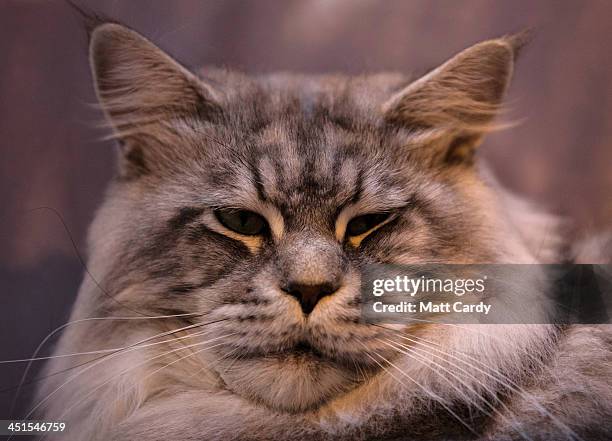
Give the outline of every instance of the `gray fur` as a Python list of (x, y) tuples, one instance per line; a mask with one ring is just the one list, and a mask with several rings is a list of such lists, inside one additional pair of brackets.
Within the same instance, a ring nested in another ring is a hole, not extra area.
[[(433, 342), (444, 351), (438, 354), (414, 343), (415, 359), (381, 341), (399, 334), (358, 322), (360, 267), (369, 262), (526, 263), (558, 261), (561, 244), (557, 220), (503, 190), (475, 158), (477, 144), (488, 129), (511, 75), (518, 39), (505, 37), (476, 45), (417, 82), (396, 73), (357, 77), (280, 74), (255, 77), (210, 68), (193, 75), (138, 34), (119, 25), (105, 24), (93, 30), (91, 55), (98, 95), (122, 149), (119, 172), (91, 226), (89, 268), (96, 280), (85, 277), (71, 319), (110, 318), (74, 323), (65, 330), (55, 354), (122, 348), (122, 352), (53, 359), (46, 371), (53, 372), (90, 362), (63, 375), (49, 377), (39, 391), (37, 411), (47, 419), (69, 420), (71, 440), (247, 440), (520, 439), (525, 432), (533, 439), (610, 438), (612, 429), (604, 424), (612, 418), (610, 332), (607, 327), (558, 328), (546, 325), (468, 325), (459, 328), (437, 325), (409, 327), (399, 332)], [(217, 208), (247, 209), (258, 213), (268, 221), (269, 231), (263, 236), (243, 236), (222, 226), (212, 212)], [(288, 280), (314, 284), (333, 280), (341, 288), (320, 301), (310, 315), (304, 316), (296, 299), (281, 289)], [(393, 218), (362, 237), (345, 238), (346, 223), (358, 215), (393, 211)], [(460, 370), (449, 353), (471, 356)], [(526, 282), (525, 302), (541, 293)], [(472, 434), (449, 411), (473, 425)], [(475, 406), (485, 400), (492, 405), (487, 413)], [(455, 373), (450, 384), (441, 368)], [(155, 319), (148, 316), (199, 314)]]

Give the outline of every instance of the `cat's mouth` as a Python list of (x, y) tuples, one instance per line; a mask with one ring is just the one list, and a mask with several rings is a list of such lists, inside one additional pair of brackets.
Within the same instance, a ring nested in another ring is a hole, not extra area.
[(238, 395), (278, 411), (294, 413), (308, 411), (320, 406), (337, 396), (355, 387), (360, 381), (352, 370), (322, 353), (307, 342), (300, 342), (293, 347), (273, 353), (269, 352), (264, 355), (244, 357), (234, 361), (219, 372), (227, 388)]
[(327, 358), (318, 350), (312, 346), (309, 342), (305, 341), (301, 341), (292, 348), (283, 352), (293, 354), (297, 356), (307, 356), (323, 360)]
[(338, 361), (332, 356), (324, 353), (305, 340), (303, 340), (291, 346), (270, 350), (252, 349), (241, 354), (241, 359), (248, 360), (277, 357), (291, 357), (295, 358), (308, 359), (322, 363), (328, 362), (331, 363), (337, 363)]
[[(369, 358), (363, 356), (363, 352), (351, 347), (352, 339), (348, 337), (336, 337), (331, 330), (316, 332), (309, 330), (300, 335), (286, 333), (292, 337), (277, 345), (265, 345), (266, 339), (256, 340), (261, 344), (243, 346), (239, 356), (235, 359), (221, 360), (218, 371), (227, 389), (254, 402), (263, 404), (277, 411), (294, 412), (305, 412), (319, 407), (339, 396), (359, 386), (371, 375), (376, 375), (379, 367), (368, 363)], [(365, 346), (367, 338), (359, 341)], [(275, 341), (271, 338), (268, 343)]]
[(301, 352), (309, 352), (307, 353), (314, 351), (314, 349), (308, 342), (304, 341), (298, 343), (294, 349), (294, 352), (298, 353)]

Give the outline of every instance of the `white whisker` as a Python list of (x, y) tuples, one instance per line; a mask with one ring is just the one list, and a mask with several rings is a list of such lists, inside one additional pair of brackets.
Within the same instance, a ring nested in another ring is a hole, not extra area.
[[(14, 396), (9, 413), (12, 415), (14, 411), (19, 395), (31, 366), (32, 362), (38, 360), (37, 356), (44, 346), (49, 340), (51, 338), (59, 332), (69, 326), (76, 324), (93, 321), (114, 320), (133, 320), (156, 319), (160, 319), (204, 315), (200, 313), (186, 313), (182, 314), (153, 316), (139, 316), (117, 317), (93, 317), (75, 320), (64, 324), (51, 331), (39, 344), (32, 355), (31, 359), (25, 359), (22, 361), (28, 361), (28, 365), (25, 368)], [(0, 364), (18, 362), (10, 360), (0, 361)]]
[(470, 377), (486, 390), (492, 397), (512, 415), (512, 422), (494, 406), (481, 394), (473, 387), (465, 383), (460, 377), (450, 370), (440, 364), (421, 356), (414, 350), (408, 346), (391, 340), (386, 340), (392, 344), (397, 345), (404, 349), (395, 349), (400, 352), (422, 363), (429, 368), (459, 393), (468, 401), (487, 416), (492, 417), (492, 413), (484, 409), (451, 381), (447, 378), (443, 376), (430, 365), (433, 365), (441, 369), (461, 384), (466, 387), (482, 402), (505, 421), (516, 428), (517, 432), (525, 439), (531, 441), (530, 437), (517, 427), (518, 423), (514, 417), (514, 415), (510, 410), (491, 390), (486, 384), (462, 368), (441, 357), (423, 350), (427, 354), (448, 363), (454, 368), (462, 372)]
[[(416, 385), (428, 395), (433, 398), (452, 416), (461, 424), (469, 430), (473, 435), (478, 436), (478, 433), (458, 415), (447, 405), (444, 402), (444, 400), (432, 391), (428, 389), (415, 380), (401, 369), (381, 355), (375, 352), (375, 354), (388, 364), (396, 369), (400, 373)], [(372, 357), (368, 352), (365, 354), (374, 361), (397, 381), (397, 378), (379, 362)], [(369, 350), (365, 344), (361, 343), (367, 351)], [(399, 381), (402, 385), (406, 386), (404, 382)]]
[[(474, 365), (447, 352), (435, 348), (431, 348), (460, 362), (478, 371), (499, 383), (505, 387), (520, 395), (529, 401), (537, 408), (539, 412), (548, 417), (562, 430), (565, 431), (567, 436), (571, 439), (583, 440), (575, 432), (551, 413), (538, 401), (532, 395), (502, 372), (485, 364), (480, 360), (465, 353), (454, 350), (455, 353), (462, 356), (483, 367), (488, 370), (484, 370)], [(411, 338), (422, 340), (427, 343), (440, 347), (442, 346), (436, 342), (432, 342), (417, 336), (411, 335), (412, 338), (406, 336), (404, 332), (388, 328), (381, 325), (374, 325), (384, 329), (397, 333), (400, 337), (416, 343), (419, 342)], [(491, 372), (496, 374), (495, 376)]]
[[(177, 352), (198, 346), (202, 346), (208, 343), (234, 335), (237, 333), (231, 333), (222, 336), (216, 337), (212, 339), (184, 346), (159, 354), (133, 366), (124, 369), (96, 387), (75, 403), (68, 407), (57, 419), (61, 419), (67, 416), (69, 412), (83, 402), (98, 390), (108, 384), (125, 374), (149, 363), (156, 359), (158, 359)], [(177, 362), (218, 346), (222, 345), (224, 343), (221, 343), (201, 349), (181, 357), (157, 369), (138, 380), (142, 383), (146, 379), (165, 368)], [(138, 385), (134, 385), (127, 391), (135, 389)]]
[(137, 349), (141, 349), (139, 345), (148, 341), (167, 335), (197, 327), (208, 325), (220, 322), (225, 320), (219, 320), (212, 322), (194, 324), (177, 329), (158, 334), (152, 337), (149, 337), (133, 344), (120, 351), (105, 356), (80, 371), (71, 377), (51, 392), (32, 408), (24, 418), (27, 419), (41, 406), (51, 398), (51, 397), (65, 386), (86, 372), (103, 362), (115, 357)]

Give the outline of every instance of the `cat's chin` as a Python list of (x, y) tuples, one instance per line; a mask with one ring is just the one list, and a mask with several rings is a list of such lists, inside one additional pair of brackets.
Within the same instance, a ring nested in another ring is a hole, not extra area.
[(294, 352), (269, 356), (256, 357), (231, 362), (226, 369), (220, 369), (220, 374), (228, 388), (236, 394), (255, 402), (279, 411), (295, 413), (312, 410), (354, 387), (357, 383), (355, 373), (336, 363), (322, 359), (317, 355), (310, 351), (298, 349)]

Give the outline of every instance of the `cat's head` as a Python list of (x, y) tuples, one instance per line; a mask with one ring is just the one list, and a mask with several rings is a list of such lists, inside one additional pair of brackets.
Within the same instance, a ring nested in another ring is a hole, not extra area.
[[(380, 341), (382, 329), (359, 322), (360, 271), (365, 263), (494, 262), (515, 259), (524, 251), (498, 211), (494, 194), (480, 176), (474, 150), (488, 130), (504, 95), (522, 39), (514, 37), (486, 41), (469, 48), (415, 82), (400, 75), (347, 76), (305, 76), (286, 74), (252, 76), (217, 70), (189, 71), (137, 33), (117, 24), (105, 24), (94, 29), (91, 39), (91, 61), (98, 96), (120, 145), (119, 171), (92, 229), (92, 268), (118, 303), (150, 314), (197, 313), (200, 321), (217, 322), (205, 339), (218, 338), (216, 347), (197, 356), (213, 367), (231, 391), (278, 409), (300, 411), (317, 405), (357, 384), (364, 373), (377, 371), (379, 362), (372, 353), (391, 359), (398, 354)], [(94, 303), (101, 308), (122, 308), (96, 291)]]

